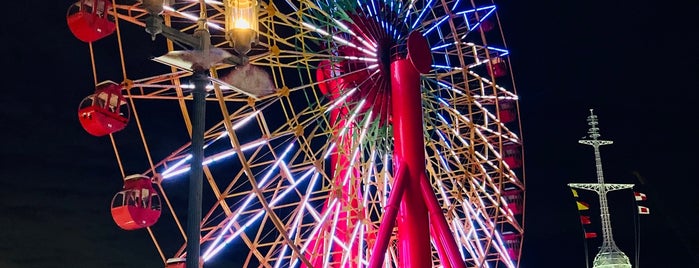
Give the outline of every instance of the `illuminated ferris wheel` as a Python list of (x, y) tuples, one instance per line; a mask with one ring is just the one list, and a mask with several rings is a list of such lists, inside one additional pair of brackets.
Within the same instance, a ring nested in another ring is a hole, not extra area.
[[(186, 197), (187, 177), (193, 165), (193, 95), (197, 70), (207, 70), (203, 152), (203, 181), (200, 256), (203, 261), (244, 256), (246, 267), (518, 267), (523, 229), (523, 166), (517, 96), (495, 4), (490, 1), (374, 1), (370, 0), (338, 1), (142, 1), (82, 0), (69, 8), (68, 25), (77, 38), (89, 44), (96, 90), (83, 101), (78, 112), (82, 126), (92, 135), (111, 139), (125, 187), (113, 198), (112, 211), (115, 222), (125, 230), (145, 229), (153, 240), (155, 251), (169, 267), (176, 267), (178, 258), (186, 258)], [(131, 59), (126, 53), (145, 46), (128, 42), (133, 33), (152, 34), (154, 46), (162, 45), (163, 55), (152, 59)], [(184, 34), (198, 37), (202, 28), (208, 36), (206, 49), (193, 49), (199, 39), (165, 40), (161, 36)], [(116, 46), (120, 57), (100, 57), (100, 47)], [(106, 70), (121, 67), (122, 77), (102, 77)], [(127, 170), (142, 170), (138, 175), (127, 174)]]

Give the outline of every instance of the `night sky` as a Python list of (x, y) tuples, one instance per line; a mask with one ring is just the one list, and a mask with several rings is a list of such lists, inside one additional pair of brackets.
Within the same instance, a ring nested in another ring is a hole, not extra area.
[[(595, 182), (595, 166), (591, 147), (576, 143), (587, 131), (586, 118), (591, 107), (599, 117), (602, 137), (616, 142), (601, 149), (606, 182), (636, 184), (636, 190), (646, 193), (651, 214), (640, 216), (640, 265), (644, 267), (699, 267), (699, 191), (697, 131), (697, 46), (698, 5), (685, 6), (667, 1), (500, 1), (499, 13), (508, 45), (520, 103), (525, 155), (526, 203), (525, 235), (522, 268), (553, 267), (585, 268), (585, 246), (574, 200), (567, 184), (573, 182)], [(74, 38), (66, 25), (65, 14), (72, 1), (10, 1), (6, 6), (0, 33), (4, 55), (3, 91), (0, 96), (1, 148), (0, 181), (0, 268), (99, 267), (163, 267), (146, 231), (124, 232), (113, 223), (109, 211), (111, 198), (122, 186), (116, 161), (108, 138), (96, 138), (83, 131), (77, 119), (77, 109), (81, 99), (93, 92), (88, 45)], [(634, 261), (634, 208), (632, 190), (610, 193), (612, 219), (616, 243)], [(587, 239), (590, 260), (602, 239)], [(592, 194), (581, 193), (580, 198), (594, 206), (597, 198)], [(599, 212), (594, 209), (588, 213), (599, 223)]]

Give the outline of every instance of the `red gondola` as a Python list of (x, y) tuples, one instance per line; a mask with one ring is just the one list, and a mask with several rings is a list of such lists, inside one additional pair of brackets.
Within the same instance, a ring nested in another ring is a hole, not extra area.
[(519, 256), (520, 240), (520, 235), (515, 233), (510, 232), (506, 232), (502, 234), (502, 237), (507, 248), (508, 254), (509, 256), (510, 254), (511, 259), (515, 261), (518, 260)]
[(110, 0), (82, 0), (75, 3), (69, 7), (67, 17), (67, 23), (72, 33), (80, 40), (84, 42), (93, 42), (112, 34), (115, 30), (115, 24), (113, 16), (109, 12), (112, 5)]
[(186, 266), (186, 259), (184, 258), (171, 258), (166, 261), (166, 268), (185, 268)]
[(111, 208), (111, 212), (113, 219), (118, 226), (125, 230), (134, 230), (151, 226), (156, 222), (161, 214), (161, 204), (159, 196), (153, 187), (151, 178), (138, 174), (125, 177), (123, 190), (117, 193), (112, 200)]
[(79, 120), (84, 129), (89, 133), (95, 136), (102, 136), (116, 132), (120, 130), (124, 129), (129, 120), (129, 108), (121, 92), (122, 87), (114, 82), (110, 81), (105, 81), (97, 85), (95, 93), (83, 99), (79, 107), (78, 114)]
[(502, 193), (503, 197), (507, 202), (508, 208), (512, 211), (514, 215), (520, 215), (523, 211), (523, 204), (522, 191), (518, 189), (508, 189), (510, 190), (506, 190)]
[(494, 58), (490, 58), (490, 60), (488, 63), (491, 72), (491, 76), (497, 78), (505, 76), (508, 72), (506, 63), (505, 62), (502, 58), (498, 57), (492, 57)]
[(486, 20), (482, 20), (479, 27), (484, 31), (482, 32), (487, 32), (491, 31), (494, 27), (495, 26), (493, 22), (489, 19), (484, 19)]
[(509, 123), (515, 120), (516, 116), (516, 108), (513, 100), (500, 100), (499, 103), (500, 114), (499, 117), (501, 122), (504, 123)]
[(522, 166), (522, 158), (520, 145), (516, 144), (504, 144), (503, 147), (502, 158), (505, 163), (512, 169), (519, 168)]

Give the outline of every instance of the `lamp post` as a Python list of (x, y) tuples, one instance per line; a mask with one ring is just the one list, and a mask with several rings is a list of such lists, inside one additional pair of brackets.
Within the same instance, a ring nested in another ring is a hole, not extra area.
[(256, 43), (258, 30), (257, 16), (258, 12), (257, 9), (258, 5), (257, 0), (225, 0), (225, 21), (226, 39), (238, 54), (243, 58), (250, 50), (252, 45)]
[[(188, 208), (186, 234), (186, 267), (197, 268), (204, 266), (200, 260), (200, 239), (201, 233), (203, 173), (205, 119), (206, 101), (206, 87), (209, 82), (208, 75), (210, 66), (204, 66), (193, 64), (191, 68), (193, 72), (192, 81), (194, 85), (193, 96), (192, 143), (191, 142), (192, 157), (190, 171), (188, 195)], [(225, 0), (226, 38), (238, 54), (238, 57), (232, 55), (224, 59), (224, 62), (235, 65), (247, 64), (247, 54), (257, 41), (257, 0)], [(189, 35), (165, 25), (160, 15), (167, 0), (141, 0), (143, 6), (151, 15), (146, 19), (146, 30), (154, 39), (159, 33), (167, 38), (190, 46), (201, 53), (196, 54), (206, 58), (209, 54), (211, 46), (210, 34), (206, 25), (206, 5), (204, 0), (200, 0), (201, 11), (198, 26), (193, 35)]]

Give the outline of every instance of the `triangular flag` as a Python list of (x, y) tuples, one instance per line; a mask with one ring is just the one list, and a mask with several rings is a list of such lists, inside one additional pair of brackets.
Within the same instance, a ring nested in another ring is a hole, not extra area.
[(645, 194), (638, 192), (634, 192), (634, 196), (636, 201), (645, 201), (647, 198)]
[(593, 232), (585, 232), (585, 237), (586, 239), (595, 238), (597, 237), (597, 233)]
[(583, 216), (585, 215), (581, 216), (580, 215), (581, 223), (584, 225), (591, 224), (590, 216)]
[(576, 201), (578, 210), (588, 210), (589, 208), (589, 204), (586, 203), (581, 201)]
[(650, 211), (648, 207), (642, 206), (638, 206), (638, 213), (641, 214), (650, 214)]
[(574, 197), (578, 198), (579, 197), (577, 191), (575, 189), (571, 189), (572, 192)]

